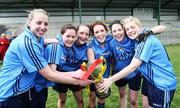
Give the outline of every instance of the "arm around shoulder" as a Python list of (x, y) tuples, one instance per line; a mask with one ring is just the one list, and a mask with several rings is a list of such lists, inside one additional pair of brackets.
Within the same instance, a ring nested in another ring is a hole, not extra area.
[(159, 25), (155, 26), (150, 29), (153, 33), (154, 34), (159, 34), (163, 32), (167, 29), (167, 27), (163, 25)]

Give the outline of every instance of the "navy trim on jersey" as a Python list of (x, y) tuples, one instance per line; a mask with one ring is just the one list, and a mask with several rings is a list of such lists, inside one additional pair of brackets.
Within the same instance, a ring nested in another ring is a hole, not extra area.
[[(171, 64), (167, 53), (164, 47), (156, 37), (152, 35), (153, 36), (149, 36), (146, 40), (139, 43), (138, 44), (135, 50), (136, 50), (134, 57), (143, 61), (143, 63), (139, 68), (139, 69), (149, 82), (154, 85), (158, 88), (164, 90), (172, 90), (176, 88), (176, 79), (175, 75), (173, 71), (172, 64)], [(164, 84), (163, 81), (166, 81)], [(160, 77), (161, 76), (163, 77)]]
[(26, 35), (24, 39), (25, 47), (26, 47), (27, 51), (31, 58), (34, 64), (38, 70), (42, 69), (43, 67), (43, 66), (37, 56), (34, 49), (32, 44), (32, 40), (28, 39), (28, 38)]
[(166, 53), (168, 59), (170, 62), (170, 59), (166, 49), (163, 44), (163, 47)]
[(140, 56), (144, 48), (145, 42), (144, 40), (143, 42), (142, 42), (138, 44), (140, 46), (138, 48), (140, 49), (136, 49), (137, 51), (136, 55), (135, 53), (135, 58), (140, 58)]
[(22, 75), (25, 71), (27, 69), (23, 68), (20, 75), (18, 76), (16, 81), (13, 87), (13, 91), (14, 93), (12, 94), (18, 94), (18, 93), (20, 89), (20, 79)]
[[(137, 54), (136, 52), (135, 57), (136, 58), (140, 58), (141, 55), (145, 45), (146, 41), (142, 41), (142, 42), (138, 44), (138, 49), (136, 49)], [(153, 74), (153, 70), (151, 64), (147, 64), (148, 75), (147, 76), (150, 82), (154, 85), (154, 80), (153, 77), (154, 79)]]

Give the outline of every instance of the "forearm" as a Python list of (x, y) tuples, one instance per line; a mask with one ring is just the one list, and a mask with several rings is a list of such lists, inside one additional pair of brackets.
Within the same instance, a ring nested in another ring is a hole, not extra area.
[(110, 78), (112, 82), (114, 82), (121, 79), (125, 77), (132, 72), (136, 70), (136, 67), (134, 67), (129, 65), (123, 69), (116, 74), (111, 77)]
[(119, 72), (111, 77), (112, 82), (114, 82), (125, 77), (132, 72), (133, 72), (143, 63), (140, 59), (134, 58), (133, 58), (130, 64), (123, 69)]
[(88, 62), (91, 63), (93, 63), (95, 61), (95, 57), (94, 52), (92, 49), (93, 48), (89, 48), (87, 51)]
[[(75, 71), (72, 71), (68, 72), (60, 72), (61, 74), (65, 76), (72, 77), (73, 78), (77, 72)], [(59, 72), (58, 70), (57, 72)]]
[(72, 76), (65, 75), (65, 73), (56, 71), (54, 70), (52, 71), (49, 66), (48, 66), (44, 68), (39, 71), (39, 73), (45, 77), (47, 79), (54, 82), (60, 83), (71, 84), (78, 85), (78, 80), (77, 79), (70, 77)]
[(150, 29), (153, 33), (151, 34), (159, 34), (165, 31), (166, 30), (166, 26), (162, 25), (157, 25), (159, 26), (155, 26)]
[(79, 84), (77, 79), (73, 78), (70, 74), (71, 73), (65, 72), (60, 72), (56, 71), (52, 73), (55, 73), (53, 74), (49, 77), (49, 81), (50, 80), (54, 82), (62, 83), (67, 84), (71, 84), (78, 85)]
[(159, 34), (165, 31), (166, 30), (166, 26), (162, 25), (157, 25), (159, 26), (155, 26), (150, 29), (146, 30), (142, 33), (140, 33), (137, 39), (138, 41), (139, 39), (139, 43), (140, 42), (148, 37), (149, 35), (154, 34), (154, 35)]

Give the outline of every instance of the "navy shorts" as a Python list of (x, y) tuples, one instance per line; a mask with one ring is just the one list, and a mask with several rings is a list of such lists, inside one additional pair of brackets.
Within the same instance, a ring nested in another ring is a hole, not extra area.
[(154, 86), (153, 84), (149, 83), (148, 84), (148, 97), (149, 105), (154, 108), (170, 108), (170, 106), (175, 90), (168, 91), (164, 90), (162, 90)]
[(128, 85), (131, 90), (135, 90), (136, 91), (140, 90), (141, 84), (141, 78), (142, 78), (140, 74), (138, 74), (134, 77), (129, 79), (124, 79), (124, 78), (119, 80), (115, 82), (115, 85), (118, 87), (123, 87), (128, 84)]
[(53, 85), (53, 89), (57, 91), (59, 93), (67, 93), (68, 89), (69, 89), (74, 92), (76, 92), (82, 90), (82, 86), (78, 85), (64, 84), (56, 83), (54, 87)]
[(141, 92), (144, 96), (148, 96), (148, 82), (146, 78), (144, 76), (143, 78), (142, 87)]
[(90, 91), (96, 91), (96, 89), (94, 83), (90, 84)]
[(26, 92), (23, 93), (16, 96), (9, 97), (6, 101), (0, 102), (0, 108), (44, 108), (46, 107), (47, 93), (48, 92), (46, 87), (45, 89), (44, 89), (39, 92), (36, 92), (34, 88), (32, 88)]

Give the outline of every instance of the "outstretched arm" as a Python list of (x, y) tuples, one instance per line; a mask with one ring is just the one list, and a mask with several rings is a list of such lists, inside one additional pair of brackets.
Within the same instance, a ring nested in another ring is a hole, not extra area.
[[(85, 80), (78, 79), (71, 77), (73, 76), (68, 75), (69, 73), (60, 72), (56, 71), (56, 67), (58, 66), (51, 64), (53, 65), (47, 66), (39, 71), (39, 73), (47, 79), (54, 82), (60, 83), (71, 84), (78, 85), (82, 85), (82, 86), (90, 84), (92, 82)], [(83, 73), (82, 71), (81, 73)]]
[[(79, 79), (83, 76), (84, 72), (83, 74), (82, 70), (78, 69), (79, 70), (66, 72), (61, 72), (62, 75), (74, 78)], [(57, 71), (57, 65), (55, 64), (49, 64), (50, 67), (52, 71)], [(59, 70), (58, 72), (60, 72)]]
[(137, 69), (142, 63), (142, 61), (136, 58), (133, 58), (130, 64), (119, 72), (111, 77), (110, 77), (106, 79), (104, 79), (104, 82), (99, 86), (100, 88), (100, 90), (105, 91), (110, 87), (112, 83), (123, 78), (129, 74)]

